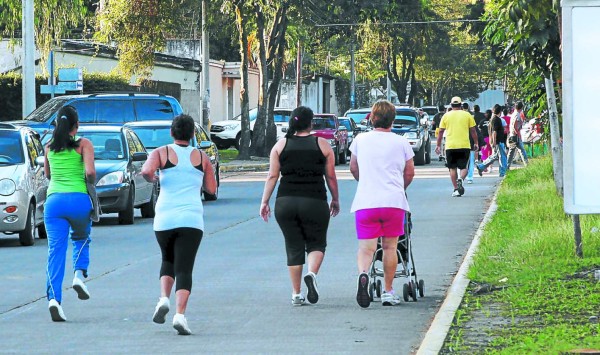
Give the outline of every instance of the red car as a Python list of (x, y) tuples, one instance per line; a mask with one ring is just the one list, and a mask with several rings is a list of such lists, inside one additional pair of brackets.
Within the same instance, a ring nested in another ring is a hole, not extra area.
[(315, 114), (312, 122), (314, 135), (326, 139), (329, 143), (333, 150), (335, 155), (335, 165), (346, 164), (348, 144), (348, 133), (347, 128), (343, 125), (341, 125), (336, 115), (332, 114)]

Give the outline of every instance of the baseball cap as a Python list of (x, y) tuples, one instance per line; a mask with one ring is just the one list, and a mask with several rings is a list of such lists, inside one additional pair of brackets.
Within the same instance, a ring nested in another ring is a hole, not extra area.
[(461, 98), (457, 96), (456, 96), (451, 99), (451, 104), (461, 104), (462, 102)]

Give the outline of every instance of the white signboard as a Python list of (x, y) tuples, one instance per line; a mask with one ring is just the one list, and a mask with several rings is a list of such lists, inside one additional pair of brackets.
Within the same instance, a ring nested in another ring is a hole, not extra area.
[(598, 95), (600, 91), (600, 66), (597, 61), (600, 56), (600, 1), (582, 0), (563, 0), (563, 38), (563, 133), (564, 165), (564, 210), (570, 214), (600, 214), (600, 161), (597, 148), (595, 148), (600, 130), (600, 114), (598, 108)]

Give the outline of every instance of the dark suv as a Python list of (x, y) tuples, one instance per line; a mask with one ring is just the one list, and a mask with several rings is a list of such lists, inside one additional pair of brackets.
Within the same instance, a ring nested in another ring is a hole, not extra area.
[(35, 110), (23, 120), (10, 122), (15, 124), (28, 126), (38, 132), (42, 137), (42, 141), (46, 142), (51, 136), (47, 133), (53, 130), (58, 110), (65, 105), (70, 105), (77, 108), (80, 124), (93, 124), (122, 125), (127, 122), (153, 120), (170, 120), (183, 112), (180, 104), (174, 97), (158, 94), (132, 93), (96, 93), (98, 94), (71, 95), (56, 97), (50, 100)]

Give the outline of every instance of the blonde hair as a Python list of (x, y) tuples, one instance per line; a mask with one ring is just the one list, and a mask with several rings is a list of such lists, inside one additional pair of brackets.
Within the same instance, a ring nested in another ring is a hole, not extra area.
[(391, 127), (396, 115), (396, 110), (394, 105), (390, 102), (386, 100), (379, 100), (372, 107), (370, 119), (372, 123), (374, 128), (387, 128)]

